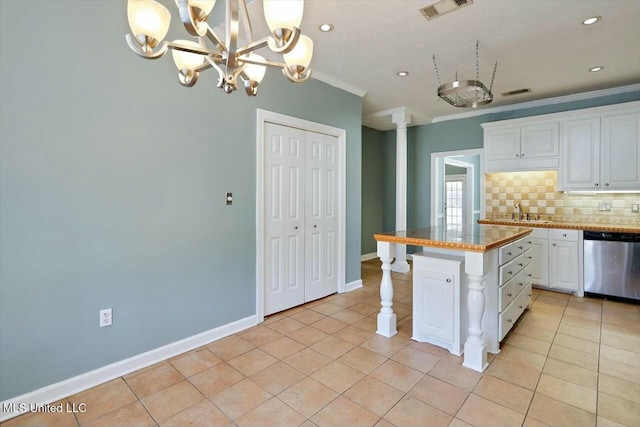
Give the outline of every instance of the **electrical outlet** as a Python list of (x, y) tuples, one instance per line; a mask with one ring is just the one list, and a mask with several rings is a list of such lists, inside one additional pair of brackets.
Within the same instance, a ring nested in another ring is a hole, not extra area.
[(113, 325), (112, 324), (112, 310), (113, 309), (109, 308), (108, 309), (100, 310), (99, 315), (99, 327), (104, 327)]
[(227, 192), (226, 195), (226, 205), (232, 205), (233, 201), (233, 194), (231, 192)]
[(611, 202), (600, 202), (599, 207), (599, 211), (611, 211)]
[(636, 202), (631, 205), (631, 209), (632, 213), (639, 213), (640, 211), (640, 202)]

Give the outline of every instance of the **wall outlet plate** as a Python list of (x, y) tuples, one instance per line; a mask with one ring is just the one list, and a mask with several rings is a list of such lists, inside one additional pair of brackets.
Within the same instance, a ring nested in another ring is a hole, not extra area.
[(631, 208), (632, 213), (639, 213), (640, 211), (640, 202), (635, 202), (637, 203), (632, 203)]
[(612, 202), (600, 202), (599, 207), (599, 211), (611, 211)]
[(99, 323), (99, 327), (104, 327), (113, 325), (112, 324), (112, 310), (113, 309), (109, 308), (108, 309), (100, 310), (99, 315), (100, 316)]

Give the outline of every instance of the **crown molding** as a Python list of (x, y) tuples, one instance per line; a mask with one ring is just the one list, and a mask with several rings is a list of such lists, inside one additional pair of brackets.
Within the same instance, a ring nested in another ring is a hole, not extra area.
[(312, 78), (323, 82), (337, 88), (348, 92), (356, 95), (362, 98), (367, 94), (366, 90), (350, 84), (344, 81), (324, 73), (313, 70), (312, 73)]
[(631, 92), (640, 90), (640, 84), (633, 84), (614, 88), (585, 92), (569, 95), (549, 98), (497, 107), (444, 116), (435, 117), (432, 122), (433, 123), (455, 120), (502, 112), (551, 105), (588, 99)]

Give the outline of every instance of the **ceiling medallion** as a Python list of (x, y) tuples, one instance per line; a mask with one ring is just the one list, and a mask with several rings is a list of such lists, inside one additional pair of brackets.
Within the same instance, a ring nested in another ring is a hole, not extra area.
[(468, 108), (473, 108), (490, 103), (493, 99), (492, 89), (497, 67), (497, 60), (494, 67), (491, 83), (488, 89), (479, 79), (479, 41), (476, 42), (476, 80), (458, 80), (457, 71), (453, 82), (442, 84), (439, 75), (435, 54), (433, 56), (433, 61), (438, 82), (438, 96), (454, 107)]

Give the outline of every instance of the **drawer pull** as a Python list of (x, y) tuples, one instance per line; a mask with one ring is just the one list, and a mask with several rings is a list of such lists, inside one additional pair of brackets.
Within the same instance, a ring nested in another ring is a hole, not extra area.
[(447, 278), (446, 281), (447, 283), (451, 283), (451, 279), (449, 278)]
[(565, 233), (563, 233), (563, 237), (567, 237), (567, 234)]
[(599, 186), (599, 183), (596, 183), (594, 184), (596, 188), (597, 187)]
[(554, 246), (554, 247), (558, 245), (555, 243), (553, 243), (552, 246)]
[(521, 267), (524, 265), (521, 263), (517, 264)]
[(511, 293), (507, 293), (507, 296), (510, 297), (513, 295)]
[[(609, 183), (605, 183), (605, 186), (609, 186)], [(524, 156), (524, 155), (523, 154), (523, 156)]]
[(512, 254), (512, 252), (508, 252), (507, 255), (511, 256)]
[(523, 246), (519, 246), (518, 248), (522, 250), (523, 248)]
[(507, 322), (512, 323), (512, 319), (507, 319)]
[(532, 256), (528, 256), (527, 258), (531, 260), (532, 258)]
[(529, 293), (528, 296), (529, 297), (531, 297), (533, 295)]
[(294, 229), (297, 230), (298, 228), (298, 226), (295, 226)]
[(528, 273), (527, 276), (532, 277), (532, 273)]
[(512, 271), (508, 271), (508, 274), (511, 275), (514, 273)]
[(521, 309), (523, 309), (523, 306), (521, 305), (517, 306)]

